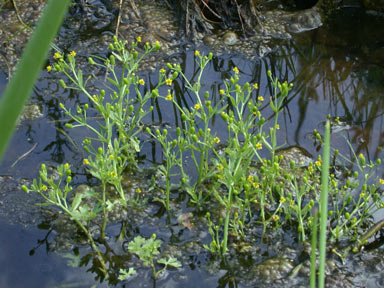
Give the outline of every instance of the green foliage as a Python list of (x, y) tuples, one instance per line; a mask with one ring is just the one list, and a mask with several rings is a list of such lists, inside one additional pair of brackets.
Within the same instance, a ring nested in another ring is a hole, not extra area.
[(135, 269), (131, 267), (130, 267), (128, 271), (125, 269), (120, 269), (119, 274), (119, 275), (118, 279), (122, 281), (126, 280), (130, 277), (136, 274), (137, 273)]
[(182, 266), (175, 258), (171, 257), (165, 258), (161, 258), (156, 261), (158, 264), (162, 264), (165, 266), (160, 270), (156, 272), (155, 261), (155, 256), (160, 254), (159, 248), (161, 247), (161, 240), (156, 239), (156, 235), (154, 233), (151, 238), (147, 239), (140, 236), (136, 236), (129, 244), (128, 249), (129, 252), (136, 254), (143, 263), (143, 265), (147, 267), (151, 267), (153, 273), (152, 274), (154, 280), (156, 280), (159, 275), (166, 270), (167, 267), (172, 267), (177, 268)]
[[(85, 80), (82, 71), (76, 68), (75, 52), (73, 51), (65, 57), (59, 53), (55, 53), (54, 58), (58, 60), (54, 66), (53, 70), (64, 73), (72, 84), (68, 86), (65, 81), (61, 81), (63, 87), (83, 92), (89, 99), (90, 104), (84, 104), (83, 107), (78, 106), (75, 114), (61, 103), (60, 106), (75, 124), (67, 123), (66, 128), (85, 127), (95, 134), (95, 137), (87, 137), (83, 142), (83, 149), (90, 155), (82, 161), (88, 167), (90, 174), (101, 181), (103, 185), (111, 184), (116, 188), (123, 204), (127, 202), (121, 183), (123, 171), (128, 167), (137, 168), (136, 153), (140, 152), (140, 144), (137, 136), (142, 130), (141, 120), (154, 108), (152, 106), (146, 112), (144, 106), (153, 96), (150, 91), (143, 95), (139, 87), (146, 83), (134, 73), (137, 69), (139, 64), (146, 55), (159, 49), (158, 42), (151, 45), (145, 45), (145, 51), (140, 57), (136, 49), (138, 42), (133, 43), (128, 52), (127, 42), (114, 39), (114, 43), (110, 45), (113, 54), (107, 59), (101, 59), (103, 63), (96, 63), (92, 58), (88, 58), (91, 65), (96, 65), (106, 70), (108, 80), (111, 86), (106, 86), (110, 92), (109, 96), (104, 89), (97, 95), (91, 95), (86, 88), (89, 77)], [(88, 112), (93, 107), (101, 117), (102, 121), (96, 128), (89, 123)], [(121, 73), (117, 75), (118, 63), (122, 66)], [(132, 88), (135, 92), (135, 97), (131, 94)]]
[(50, 0), (48, 3), (40, 20), (37, 25), (35, 30), (24, 51), (16, 72), (7, 86), (0, 101), (0, 162), (11, 137), (18, 118), (23, 109), (24, 105), (28, 99), (34, 84), (41, 70), (52, 41), (57, 33), (68, 7), (70, 0), (64, 0), (60, 1)]
[[(146, 128), (145, 133), (159, 143), (162, 149), (164, 161), (156, 167), (165, 180), (164, 188), (154, 181), (153, 189), (162, 193), (154, 199), (164, 204), (170, 218), (172, 207), (171, 190), (188, 195), (189, 205), (205, 212), (211, 243), (203, 246), (211, 252), (223, 256), (229, 252), (229, 241), (243, 240), (256, 221), (264, 231), (284, 226), (295, 227), (301, 240), (306, 240), (309, 234), (317, 229), (318, 224), (311, 212), (314, 206), (320, 205), (320, 215), (328, 218), (328, 233), (320, 237), (320, 243), (333, 242), (344, 239), (358, 241), (373, 212), (384, 206), (377, 191), (384, 180), (374, 181), (370, 177), (381, 162), (367, 162), (363, 155), (355, 156), (359, 172), (346, 171), (347, 178), (335, 176), (329, 164), (329, 143), (327, 131), (325, 139), (315, 130), (314, 135), (318, 141), (324, 142), (324, 155), (306, 166), (291, 160), (288, 165), (279, 150), (282, 146), (277, 141), (279, 113), (283, 108), (292, 85), (286, 82), (281, 83), (267, 71), (273, 89), (269, 104), (273, 114), (272, 125), (263, 117), (259, 109), (265, 98), (255, 96), (256, 83), (241, 83), (238, 69), (234, 66), (233, 74), (218, 91), (217, 101), (213, 103), (210, 92), (201, 92), (203, 72), (213, 57), (211, 53), (205, 56), (196, 51), (195, 58), (198, 69), (193, 79), (188, 79), (179, 64), (167, 64), (167, 69), (160, 69), (158, 83), (143, 95), (141, 87), (146, 82), (135, 74), (143, 57), (159, 48), (158, 43), (146, 44), (144, 51), (140, 56), (136, 48), (140, 39), (128, 48), (127, 43), (115, 39), (110, 47), (114, 53), (107, 59), (89, 59), (90, 64), (99, 66), (107, 71), (109, 86), (96, 95), (89, 93), (86, 86), (89, 79), (76, 66), (76, 53), (72, 52), (68, 55), (54, 54), (57, 61), (52, 70), (64, 73), (71, 84), (60, 81), (63, 87), (81, 91), (90, 100), (74, 112), (60, 104), (70, 120), (66, 125), (70, 129), (80, 127), (88, 129), (94, 136), (84, 138), (83, 147), (88, 156), (83, 161), (90, 174), (101, 182), (101, 193), (91, 190), (73, 195), (71, 184), (71, 171), (68, 164), (58, 166), (59, 179), (48, 175), (44, 164), (41, 169), (39, 181), (35, 180), (30, 189), (23, 187), (26, 192), (39, 192), (45, 201), (42, 205), (56, 205), (74, 220), (86, 235), (106, 270), (103, 258), (90, 233), (89, 221), (101, 221), (97, 216), (102, 215), (100, 239), (104, 241), (109, 212), (120, 202), (127, 208), (132, 204), (137, 205), (138, 197), (127, 197), (121, 183), (123, 174), (129, 169), (139, 170), (136, 154), (142, 147), (138, 135), (144, 132), (142, 120), (152, 109), (145, 110), (151, 100), (156, 99), (172, 104), (180, 114), (181, 123), (174, 131)], [(171, 257), (157, 259), (160, 253), (161, 241), (154, 236), (148, 239), (138, 236), (130, 242), (128, 250), (138, 256), (144, 266), (151, 267), (154, 280), (168, 267), (179, 267), (177, 260)], [(173, 84), (180, 77), (196, 100), (191, 107), (184, 107), (174, 98)], [(220, 139), (213, 128), (214, 121), (225, 123), (226, 135)], [(126, 279), (135, 273), (134, 268), (128, 270), (120, 269), (119, 280)], [(96, 126), (89, 121), (89, 109), (96, 111), (100, 119)], [(187, 174), (184, 166), (187, 161), (192, 164), (196, 177)], [(333, 156), (333, 164), (341, 155), (335, 150)], [(164, 86), (168, 88), (165, 96), (160, 94)], [(357, 197), (353, 197), (353, 191), (362, 190)], [(160, 264), (165, 266), (158, 271), (155, 266)], [(86, 200), (92, 199), (95, 205), (89, 205)], [(324, 198), (325, 193), (329, 198), (328, 205)], [(324, 191), (319, 195), (320, 186)], [(359, 174), (363, 176), (360, 184)]]

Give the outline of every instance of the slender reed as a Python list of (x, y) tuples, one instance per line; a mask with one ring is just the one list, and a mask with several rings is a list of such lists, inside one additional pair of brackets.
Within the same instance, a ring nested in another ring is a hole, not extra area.
[(323, 157), (321, 179), (320, 209), (320, 221), (319, 244), (319, 270), (318, 287), (323, 288), (325, 281), (325, 273), (326, 247), (326, 236), (328, 209), (328, 188), (329, 170), (330, 148), (330, 123), (327, 119), (325, 126), (325, 132), (323, 152)]
[(24, 105), (28, 99), (37, 78), (43, 65), (51, 43), (55, 36), (60, 26), (66, 12), (68, 6), (71, 1), (67, 0), (58, 1), (52, 0), (48, 2), (43, 14), (31, 38), (26, 47), (16, 72), (13, 76), (4, 93), (0, 101), (0, 161), (4, 152), (11, 137), (18, 118), (22, 111)]
[(311, 256), (310, 260), (311, 262), (310, 281), (310, 288), (315, 288), (316, 286), (316, 260), (317, 240), (317, 235), (318, 215), (318, 209), (314, 207), (312, 232), (311, 247)]

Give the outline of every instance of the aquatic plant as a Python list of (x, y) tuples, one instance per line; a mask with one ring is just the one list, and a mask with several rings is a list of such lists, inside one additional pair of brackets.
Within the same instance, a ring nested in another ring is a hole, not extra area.
[[(159, 248), (161, 247), (161, 240), (156, 239), (156, 234), (153, 234), (148, 240), (140, 236), (136, 236), (128, 245), (128, 251), (137, 255), (142, 262), (145, 267), (151, 266), (153, 280), (156, 280), (160, 274), (164, 272), (167, 267), (172, 267), (177, 268), (182, 267), (180, 263), (177, 259), (173, 257), (163, 258), (158, 259), (156, 262), (165, 266), (157, 272), (155, 265), (155, 257), (160, 254)], [(123, 273), (129, 277), (135, 270), (130, 269), (131, 273)]]
[[(107, 86), (108, 90), (113, 91), (107, 96), (104, 89), (97, 95), (91, 95), (86, 86), (90, 76), (84, 81), (82, 70), (77, 70), (75, 58), (76, 54), (73, 50), (66, 58), (59, 53), (55, 53), (54, 58), (58, 60), (53, 69), (66, 75), (73, 86), (67, 85), (62, 79), (60, 82), (64, 88), (78, 90), (85, 94), (90, 102), (82, 107), (78, 106), (74, 114), (62, 104), (59, 105), (71, 119), (71, 123), (66, 124), (67, 128), (85, 127), (94, 133), (96, 137), (86, 137), (83, 142), (83, 149), (90, 155), (82, 161), (87, 167), (90, 174), (102, 182), (104, 194), (107, 183), (113, 185), (117, 191), (124, 205), (127, 201), (121, 184), (122, 173), (127, 167), (138, 168), (136, 153), (140, 152), (140, 143), (137, 135), (143, 130), (142, 120), (154, 107), (145, 108), (146, 103), (153, 97), (152, 92), (147, 92), (143, 95), (140, 87), (146, 83), (134, 73), (142, 59), (151, 52), (159, 49), (159, 43), (146, 44), (144, 53), (140, 56), (135, 49), (139, 42), (133, 42), (129, 52), (126, 47), (127, 43), (114, 38), (114, 42), (110, 46), (113, 54), (107, 59), (100, 59), (104, 62), (99, 63), (90, 57), (89, 62), (106, 70), (107, 78), (111, 86)], [(89, 123), (88, 112), (93, 107), (103, 120), (96, 127)], [(122, 68), (119, 76), (116, 67), (120, 63)], [(136, 92), (132, 94), (132, 88)]]
[[(164, 162), (154, 165), (159, 175), (164, 177), (165, 186), (154, 178), (152, 190), (156, 190), (152, 199), (163, 204), (168, 213), (168, 221), (172, 215), (173, 203), (171, 191), (188, 196), (188, 206), (204, 214), (211, 242), (203, 246), (212, 253), (225, 257), (230, 249), (230, 241), (243, 240), (256, 223), (264, 233), (269, 229), (289, 227), (297, 230), (299, 238), (303, 241), (318, 228), (317, 220), (311, 212), (316, 205), (320, 207), (320, 217), (328, 216), (329, 222), (322, 220), (320, 245), (345, 239), (355, 241), (361, 246), (360, 236), (370, 223), (372, 212), (384, 206), (378, 191), (384, 180), (371, 179), (374, 170), (382, 161), (368, 163), (363, 155), (354, 156), (362, 178), (354, 171), (343, 170), (348, 177), (343, 177), (335, 173), (337, 159), (346, 160), (336, 149), (333, 153), (333, 164), (329, 167), (327, 153), (306, 165), (291, 160), (288, 165), (279, 149), (284, 146), (278, 143), (279, 117), (292, 86), (287, 82), (281, 82), (267, 71), (272, 88), (269, 104), (274, 116), (270, 122), (264, 118), (259, 108), (265, 100), (263, 96), (257, 95), (258, 83), (241, 83), (239, 68), (234, 67), (230, 78), (212, 91), (202, 91), (202, 81), (204, 70), (213, 58), (213, 54), (204, 55), (199, 51), (194, 51), (198, 70), (192, 79), (187, 78), (179, 63), (169, 63), (159, 71), (159, 81), (143, 95), (144, 80), (135, 74), (143, 57), (159, 48), (158, 43), (144, 44), (144, 53), (140, 54), (135, 47), (141, 42), (140, 38), (128, 48), (126, 43), (115, 38), (111, 45), (112, 55), (107, 59), (89, 58), (89, 63), (107, 70), (109, 86), (97, 94), (90, 93), (87, 88), (88, 79), (76, 67), (76, 52), (65, 55), (57, 52), (54, 56), (57, 61), (50, 70), (64, 73), (71, 84), (59, 80), (63, 87), (80, 91), (87, 97), (89, 103), (77, 107), (75, 113), (61, 105), (69, 119), (66, 128), (84, 127), (93, 133), (93, 137), (86, 136), (82, 146), (87, 155), (82, 161), (90, 174), (101, 182), (101, 193), (91, 190), (84, 194), (73, 194), (69, 165), (57, 166), (61, 177), (58, 181), (48, 176), (45, 166), (41, 168), (40, 177), (30, 188), (23, 186), (24, 191), (41, 193), (46, 205), (55, 205), (61, 209), (77, 223), (87, 237), (100, 261), (105, 261), (90, 233), (90, 220), (100, 223), (100, 239), (105, 243), (109, 212), (122, 203), (126, 208), (137, 203), (137, 197), (128, 197), (121, 182), (123, 174), (130, 169), (141, 172), (136, 156), (144, 142), (138, 137), (145, 135), (161, 146)], [(156, 129), (149, 125), (144, 130), (143, 119), (153, 108), (149, 107), (149, 101), (154, 99), (172, 105), (181, 117), (180, 125), (172, 129)], [(129, 251), (136, 254), (145, 266), (151, 267), (154, 280), (161, 272), (156, 270), (154, 257), (159, 253), (160, 241), (153, 237), (147, 240), (137, 235), (129, 245)], [(174, 85), (180, 78), (191, 93), (194, 102), (188, 107), (182, 105), (175, 97)], [(324, 154), (329, 147), (327, 138), (314, 131), (315, 138), (324, 145)], [(217, 120), (225, 124), (226, 132), (219, 136), (213, 124)], [(156, 263), (175, 267), (179, 265), (173, 258), (166, 260), (159, 259)], [(119, 279), (125, 279), (134, 273), (133, 269), (126, 270), (122, 268)], [(89, 121), (90, 111), (96, 112), (100, 120), (96, 125)], [(96, 204), (92, 207), (87, 205), (86, 197), (93, 199)], [(358, 197), (354, 197), (353, 192), (361, 189)], [(219, 96), (213, 102), (211, 96), (215, 93)], [(324, 192), (329, 198), (328, 205), (324, 199)], [(324, 223), (329, 223), (327, 236)], [(191, 164), (187, 172), (185, 163)], [(105, 273), (109, 272), (104, 262)], [(324, 191), (319, 195), (320, 186)]]

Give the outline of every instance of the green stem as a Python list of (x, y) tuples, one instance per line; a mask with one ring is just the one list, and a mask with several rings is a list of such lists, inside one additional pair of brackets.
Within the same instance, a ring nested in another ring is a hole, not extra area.
[(315, 288), (316, 286), (316, 260), (317, 240), (317, 228), (318, 216), (318, 212), (316, 208), (314, 211), (314, 216), (312, 230), (311, 249), (311, 255), (310, 262), (311, 260), (310, 280), (310, 288)]
[(228, 235), (229, 223), (231, 210), (232, 196), (233, 189), (232, 186), (229, 186), (228, 190), (228, 197), (226, 207), (226, 216), (224, 224), (224, 232), (222, 244), (222, 256), (224, 256), (227, 250)]
[(320, 206), (320, 215), (321, 217), (320, 222), (319, 245), (319, 272), (318, 287), (323, 288), (325, 281), (325, 271), (326, 249), (326, 237), (328, 209), (328, 189), (329, 169), (330, 147), (330, 123), (328, 119), (325, 125), (325, 132), (323, 152), (323, 158), (321, 178), (321, 183)]

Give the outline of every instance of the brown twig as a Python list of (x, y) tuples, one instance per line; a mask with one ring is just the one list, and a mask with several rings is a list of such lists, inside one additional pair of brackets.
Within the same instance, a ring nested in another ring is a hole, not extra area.
[(19, 157), (17, 159), (11, 166), (12, 169), (19, 161), (20, 161), (26, 157), (37, 147), (38, 143), (35, 143), (32, 148), (27, 151), (27, 152), (23, 154)]
[(16, 4), (16, 0), (11, 0), (13, 5), (15, 9), (16, 15), (19, 21), (22, 25), (28, 27), (29, 29), (29, 26), (25, 24), (20, 15), (19, 12), (18, 8)]
[(136, 17), (140, 19), (140, 14), (139, 10), (138, 10), (136, 5), (135, 4), (134, 0), (130, 0), (131, 5), (136, 15)]
[(119, 5), (119, 9), (117, 21), (115, 33), (115, 36), (118, 37), (118, 32), (121, 19), (121, 14), (122, 4), (123, 0), (120, 0)]
[(245, 34), (245, 30), (244, 25), (242, 18), (241, 11), (240, 12), (240, 7), (237, 2), (237, 0), (234, 0), (236, 5), (238, 14), (242, 28), (243, 34)]
[(189, 4), (189, 2), (191, 1), (187, 0), (186, 9), (186, 16), (185, 31), (186, 35), (188, 35), (189, 29)]
[(209, 6), (205, 1), (201, 1), (205, 7), (207, 7), (208, 10), (215, 16), (220, 19), (222, 19), (220, 15), (219, 15), (211, 8)]

